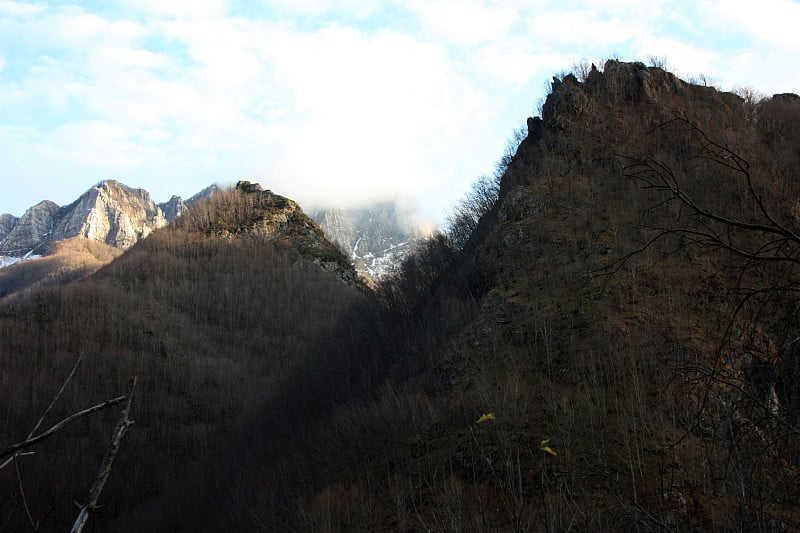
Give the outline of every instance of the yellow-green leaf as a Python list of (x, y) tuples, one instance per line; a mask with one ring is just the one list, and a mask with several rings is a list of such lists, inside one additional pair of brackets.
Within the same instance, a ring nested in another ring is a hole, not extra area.
[(541, 450), (553, 456), (557, 456), (557, 454), (551, 447), (547, 446), (543, 446), (542, 448), (541, 446)]
[(477, 423), (482, 423), (489, 420), (494, 420), (495, 418), (494, 414), (493, 413), (489, 413), (481, 416), (476, 422)]

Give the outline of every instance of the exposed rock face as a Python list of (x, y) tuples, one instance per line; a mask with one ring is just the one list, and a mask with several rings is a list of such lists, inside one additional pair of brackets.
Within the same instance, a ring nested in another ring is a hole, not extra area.
[(168, 221), (182, 215), (186, 211), (187, 207), (182, 200), (181, 197), (173, 195), (168, 202), (162, 203), (157, 205), (162, 211), (164, 218)]
[(8, 214), (0, 214), (0, 241), (6, 238), (6, 237), (13, 229), (17, 223), (18, 218), (12, 215)]
[(353, 220), (342, 210), (338, 208), (332, 208), (325, 211), (315, 213), (314, 218), (329, 237), (347, 250), (352, 250), (357, 238), (358, 233), (353, 224)]
[(584, 83), (579, 82), (575, 75), (569, 73), (561, 79), (553, 78), (552, 91), (542, 108), (542, 123), (534, 118), (528, 120), (529, 137), (536, 138), (546, 130), (552, 133), (562, 132), (574, 122), (594, 120), (610, 109), (621, 105), (640, 104), (639, 110), (655, 120), (667, 120), (675, 117), (674, 112), (676, 107), (685, 106), (687, 111), (696, 112), (702, 116), (719, 115), (727, 116), (731, 112), (742, 108), (743, 100), (733, 93), (719, 92), (712, 87), (687, 83), (671, 73), (656, 67), (648, 67), (639, 62), (627, 63), (609, 59), (601, 72), (594, 68), (588, 75)]
[(430, 231), (415, 221), (413, 213), (404, 209), (395, 202), (381, 202), (365, 207), (346, 210), (335, 208), (317, 212), (314, 217), (328, 237), (349, 252), (358, 272), (376, 279), (392, 272), (419, 241), (429, 236)]
[(29, 253), (39, 251), (43, 245), (52, 240), (52, 234), (60, 207), (52, 201), (43, 201), (28, 209), (17, 222), (0, 244), (0, 255), (15, 256), (22, 256)]
[(152, 230), (165, 225), (167, 220), (159, 207), (154, 204), (148, 192), (142, 189), (133, 189), (113, 180), (107, 180), (90, 189), (74, 203), (66, 207), (64, 215), (58, 222), (53, 233), (53, 240), (62, 240), (74, 237), (82, 237), (102, 242), (123, 249), (129, 248), (140, 238), (148, 235)]
[(108, 180), (100, 183), (82, 195), (78, 200), (67, 206), (61, 207), (50, 201), (44, 201), (31, 208), (18, 220), (5, 214), (0, 223), (0, 255), (15, 256), (19, 257), (32, 252), (39, 253), (51, 242), (80, 237), (98, 241), (118, 248), (127, 249), (154, 230), (165, 225), (168, 221), (182, 214), (186, 209), (181, 199), (175, 195), (170, 201), (160, 205), (155, 204), (147, 191), (128, 187), (114, 180)]
[(216, 184), (212, 184), (201, 191), (194, 195), (184, 202), (187, 207), (192, 205), (200, 200), (206, 199), (224, 190), (223, 188)]

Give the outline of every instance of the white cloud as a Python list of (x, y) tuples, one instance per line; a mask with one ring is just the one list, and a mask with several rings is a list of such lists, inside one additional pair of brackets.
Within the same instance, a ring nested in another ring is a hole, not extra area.
[(17, 55), (47, 51), (54, 54), (58, 54), (60, 58), (69, 53), (85, 53), (98, 43), (106, 45), (129, 46), (139, 41), (145, 34), (145, 28), (139, 23), (127, 19), (111, 20), (75, 7), (67, 6), (59, 8), (50, 8), (24, 20), (0, 19), (0, 45), (13, 49)]
[[(744, 87), (752, 87), (769, 95), (788, 92), (800, 93), (800, 72), (787, 66), (787, 57), (779, 53), (766, 53), (744, 52), (744, 53), (726, 56), (720, 59), (720, 67), (725, 73), (725, 88)], [(776, 72), (781, 74), (776, 76)]]
[(0, 0), (0, 17), (25, 18), (35, 16), (43, 12), (47, 8), (43, 5), (38, 3), (34, 4), (17, 2), (9, 0)]
[(263, 4), (282, 13), (289, 14), (297, 14), (305, 16), (320, 16), (333, 13), (350, 15), (359, 18), (364, 18), (375, 12), (378, 8), (379, 4), (378, 0), (294, 0), (290, 2), (283, 0), (263, 0)]
[(273, 51), (270, 62), (274, 69), (275, 79), (292, 98), (290, 105), (300, 122), (292, 127), (285, 144), (286, 150), (280, 159), (276, 176), (288, 183), (313, 183), (309, 190), (298, 193), (313, 201), (323, 201), (326, 197), (392, 195), (400, 189), (424, 192), (441, 185), (449, 176), (435, 173), (440, 160), (447, 160), (451, 152), (474, 126), (479, 132), (485, 117), (486, 96), (467, 79), (453, 70), (445, 50), (438, 46), (417, 42), (408, 35), (386, 32), (371, 36), (346, 28), (332, 27), (316, 34), (282, 33), (266, 44)]
[(637, 20), (624, 19), (611, 13), (594, 10), (576, 10), (572, 11), (554, 12), (542, 17), (533, 17), (530, 21), (529, 31), (550, 48), (560, 47), (566, 45), (594, 48), (598, 53), (618, 47), (644, 30), (645, 24)]
[(703, 73), (707, 75), (711, 73), (718, 64), (719, 57), (713, 52), (700, 47), (691, 45), (675, 39), (644, 36), (637, 43), (638, 48), (637, 55), (643, 61), (650, 57), (666, 58), (667, 64), (667, 69), (683, 77), (687, 77)]
[(153, 17), (188, 19), (198, 19), (225, 16), (228, 2), (221, 0), (123, 0), (122, 4), (137, 12)]
[(486, 6), (480, 2), (457, 0), (412, 0), (406, 6), (419, 16), (424, 27), (435, 36), (443, 38), (447, 41), (461, 46), (475, 46), (490, 41), (502, 40), (509, 32), (518, 16), (515, 8), (500, 6)]
[[(125, 0), (101, 11), (62, 3), (47, 5), (0, 0), (0, 162), (18, 174), (72, 176), (80, 188), (111, 174), (151, 190), (156, 198), (174, 193), (191, 194), (212, 181), (246, 178), (303, 201), (390, 196), (403, 191), (423, 197), (438, 212), (463, 193), (475, 176), (490, 171), (512, 129), (523, 123), (553, 72), (569, 69), (575, 61), (618, 53), (622, 59), (645, 59), (650, 55), (667, 57), (670, 67), (765, 89), (761, 79), (797, 92), (799, 76), (788, 68), (796, 54), (797, 3), (769, 0), (769, 9), (704, 0), (702, 4), (624, 0), (549, 2), (542, 0), (444, 0), (379, 3), (375, 0), (263, 0), (260, 4), (180, 0)], [(739, 47), (731, 52), (714, 42), (735, 41)]]
[(173, 66), (173, 60), (165, 54), (130, 47), (106, 46), (93, 48), (89, 53), (90, 68), (98, 74), (113, 71), (128, 71), (137, 69), (152, 70), (165, 70)]
[(575, 53), (564, 53), (548, 50), (538, 50), (506, 42), (488, 45), (480, 48), (470, 58), (470, 66), (485, 79), (487, 84), (491, 84), (506, 91), (513, 90), (522, 90), (537, 77), (542, 81), (547, 80), (553, 73), (570, 68), (577, 59)]
[(757, 3), (750, 2), (743, 0), (714, 0), (700, 3), (708, 18), (706, 22), (730, 34), (740, 30), (759, 40), (787, 50), (800, 51), (800, 41), (797, 37), (797, 32), (800, 25), (800, 3), (788, 0), (763, 0)]
[(42, 147), (42, 151), (50, 155), (55, 155), (82, 163), (92, 163), (102, 165), (118, 171), (129, 169), (139, 163), (144, 155), (141, 149), (130, 138), (130, 133), (123, 128), (108, 122), (97, 120), (86, 120), (66, 123), (56, 128), (49, 137), (49, 143)]

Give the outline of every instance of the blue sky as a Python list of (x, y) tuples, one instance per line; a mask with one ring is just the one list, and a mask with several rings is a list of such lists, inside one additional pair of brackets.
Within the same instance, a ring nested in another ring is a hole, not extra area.
[(111, 178), (149, 190), (156, 201), (166, 201), (173, 193), (187, 198), (211, 183), (249, 179), (306, 205), (355, 203), (395, 197), (415, 203), (436, 222), (477, 176), (491, 172), (508, 139), (534, 112), (551, 76), (581, 61), (666, 59), (668, 68), (685, 78), (702, 74), (726, 90), (747, 85), (768, 94), (800, 91), (800, 37), (800, 3), (786, 0), (697, 0), (690, 2), (623, 0), (598, 1), (372, 0), (239, 0), (128, 0), (93, 2), (0, 0), (0, 211), (20, 216), (26, 208), (46, 198), (65, 205), (100, 180)]

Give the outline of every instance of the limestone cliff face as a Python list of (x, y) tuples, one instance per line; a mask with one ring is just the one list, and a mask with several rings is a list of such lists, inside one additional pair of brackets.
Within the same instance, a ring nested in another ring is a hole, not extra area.
[(13, 229), (17, 225), (18, 218), (12, 215), (8, 214), (0, 214), (0, 242), (7, 237), (7, 236)]
[(358, 240), (358, 234), (351, 217), (346, 214), (342, 209), (337, 208), (333, 208), (325, 211), (315, 213), (313, 217), (331, 240), (338, 243), (347, 250), (352, 250), (353, 244)]
[(158, 206), (161, 210), (165, 219), (169, 221), (183, 214), (187, 208), (181, 198), (181, 197), (173, 195), (168, 202), (158, 204)]
[(174, 196), (164, 204), (156, 205), (147, 191), (128, 187), (114, 180), (106, 180), (96, 185), (71, 204), (63, 207), (49, 201), (42, 202), (31, 208), (18, 220), (10, 215), (4, 215), (0, 220), (0, 255), (15, 256), (43, 252), (50, 243), (78, 237), (90, 239), (123, 249), (127, 249), (154, 230), (165, 225), (170, 220), (182, 214), (186, 209), (180, 197)]
[(75, 237), (82, 237), (102, 242), (123, 249), (129, 248), (140, 238), (147, 236), (153, 230), (163, 226), (168, 222), (163, 212), (152, 200), (149, 193), (142, 189), (132, 189), (112, 179), (102, 182), (85, 193), (74, 203), (65, 208), (65, 212), (58, 222), (53, 232), (52, 240), (63, 240)]
[(52, 231), (59, 212), (59, 206), (52, 201), (43, 201), (28, 209), (3, 239), (0, 243), (0, 255), (15, 256), (21, 256), (32, 252), (36, 253), (41, 250), (42, 246), (51, 240)]
[(334, 208), (318, 212), (313, 216), (326, 235), (349, 253), (359, 272), (373, 278), (379, 278), (389, 273), (400, 264), (416, 243), (428, 236), (430, 232), (416, 221), (413, 213), (394, 202), (380, 202), (365, 207), (345, 210)]

